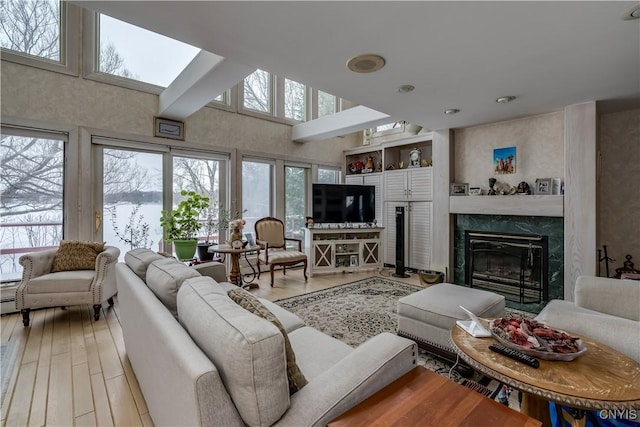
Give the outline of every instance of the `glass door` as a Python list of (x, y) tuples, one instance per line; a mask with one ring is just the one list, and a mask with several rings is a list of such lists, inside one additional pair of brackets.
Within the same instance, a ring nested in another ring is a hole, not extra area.
[(162, 250), (163, 229), (160, 225), (160, 218), (163, 207), (163, 153), (152, 153), (112, 147), (100, 147), (100, 166), (102, 179), (100, 188), (102, 207), (97, 207), (94, 213), (96, 222), (96, 237), (103, 240), (109, 245), (118, 247), (121, 252), (120, 259), (123, 259), (125, 252), (135, 248), (148, 248), (158, 252)]

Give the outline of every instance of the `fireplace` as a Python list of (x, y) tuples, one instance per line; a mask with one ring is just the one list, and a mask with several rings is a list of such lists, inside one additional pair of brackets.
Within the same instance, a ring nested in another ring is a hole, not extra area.
[(465, 283), (472, 287), (491, 291), (504, 295), (507, 300), (523, 304), (541, 303), (548, 300), (549, 269), (548, 236), (474, 231), (465, 231)]

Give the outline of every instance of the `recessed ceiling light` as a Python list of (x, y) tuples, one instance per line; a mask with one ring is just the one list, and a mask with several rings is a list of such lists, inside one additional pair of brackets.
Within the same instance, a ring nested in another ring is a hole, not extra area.
[(451, 115), (459, 113), (461, 111), (458, 109), (446, 109), (445, 111), (444, 109), (444, 114), (449, 115)]
[(415, 86), (411, 85), (403, 85), (398, 88), (398, 92), (402, 93), (406, 93), (411, 92), (414, 90), (415, 90)]
[(640, 19), (640, 4), (638, 4), (633, 7), (627, 12), (623, 15), (623, 19), (625, 20), (629, 20)]
[(369, 73), (377, 71), (384, 67), (386, 63), (385, 59), (381, 56), (376, 54), (364, 54), (355, 57), (351, 59), (347, 62), (347, 67), (352, 71), (359, 73)]
[(516, 97), (514, 96), (504, 96), (496, 99), (495, 102), (502, 104), (505, 104), (510, 102), (516, 99)]

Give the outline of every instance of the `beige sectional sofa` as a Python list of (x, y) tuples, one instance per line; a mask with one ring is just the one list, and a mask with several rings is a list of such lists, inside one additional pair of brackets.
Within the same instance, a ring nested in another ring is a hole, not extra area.
[(551, 300), (535, 319), (539, 321), (576, 334), (586, 336), (619, 351), (640, 363), (640, 281), (622, 280), (590, 276), (579, 276), (576, 282), (574, 293), (574, 302), (559, 300)]
[(304, 324), (299, 317), (266, 300), (259, 300), (275, 314), (286, 330), (298, 365), (309, 383), (290, 397), (286, 377), (284, 337), (274, 325), (242, 308), (229, 298), (227, 291), (237, 287), (225, 282), (224, 265), (215, 263), (204, 264), (206, 276), (176, 260), (163, 258), (149, 250), (137, 249), (126, 253), (124, 262), (116, 265), (119, 309), (126, 350), (155, 425), (260, 426), (320, 426), (347, 410), (416, 366), (417, 349), (414, 342), (388, 333), (380, 334), (355, 349)]

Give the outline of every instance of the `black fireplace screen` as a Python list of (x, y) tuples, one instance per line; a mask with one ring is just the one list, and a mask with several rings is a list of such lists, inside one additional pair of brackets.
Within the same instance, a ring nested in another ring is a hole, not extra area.
[(527, 235), (465, 231), (465, 281), (470, 287), (488, 290), (502, 294), (509, 300), (521, 303), (538, 303), (548, 300), (548, 245), (547, 236)]

